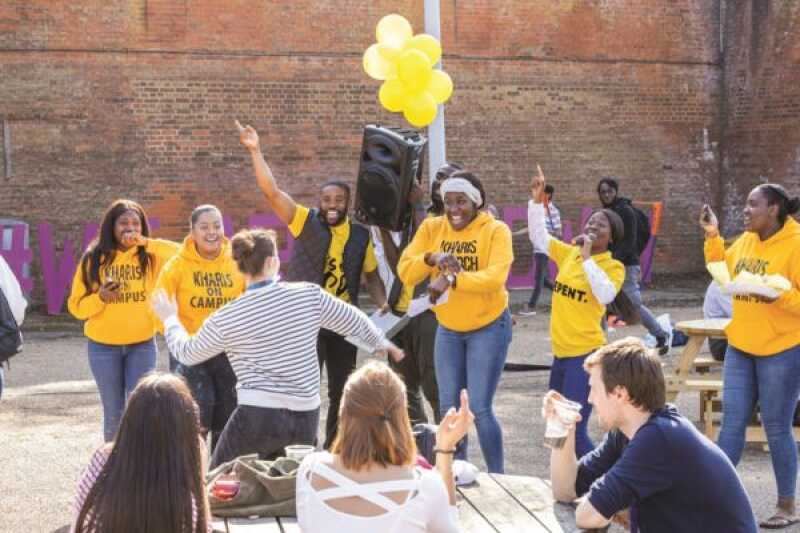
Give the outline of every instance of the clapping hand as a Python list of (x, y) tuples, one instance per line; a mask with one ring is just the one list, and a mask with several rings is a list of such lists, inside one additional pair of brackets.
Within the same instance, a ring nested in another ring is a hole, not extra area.
[(170, 297), (164, 289), (158, 289), (152, 293), (151, 300), (151, 307), (162, 323), (172, 316), (177, 315), (178, 307), (174, 297)]

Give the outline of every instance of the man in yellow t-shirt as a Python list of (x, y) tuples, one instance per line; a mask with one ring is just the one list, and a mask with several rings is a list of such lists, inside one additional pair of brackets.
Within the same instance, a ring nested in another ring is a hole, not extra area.
[[(377, 264), (368, 229), (359, 224), (351, 223), (347, 215), (350, 196), (350, 187), (342, 181), (328, 181), (321, 186), (318, 208), (310, 208), (297, 204), (289, 194), (279, 188), (261, 150), (257, 132), (250, 126), (244, 127), (236, 121), (241, 143), (250, 152), (258, 184), (271, 208), (281, 221), (285, 223), (296, 240), (294, 253), (287, 275), (288, 281), (303, 281), (317, 283), (331, 294), (353, 305), (357, 305), (362, 273), (366, 281), (366, 286), (374, 303), (386, 312), (389, 308), (383, 283), (377, 271)], [(329, 406), (326, 422), (325, 449), (330, 447), (337, 433), (339, 406), (344, 385), (350, 373), (355, 369), (357, 348), (341, 336), (324, 329), (319, 334), (317, 346), (320, 368), (327, 365)]]

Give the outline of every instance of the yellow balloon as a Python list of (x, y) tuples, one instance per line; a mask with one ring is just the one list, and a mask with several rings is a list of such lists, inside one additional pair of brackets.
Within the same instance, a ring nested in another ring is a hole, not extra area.
[(436, 116), (437, 112), (437, 106), (431, 94), (426, 91), (424, 91), (408, 97), (404, 110), (404, 116), (409, 123), (418, 128), (424, 127), (432, 123)]
[(399, 112), (403, 110), (408, 96), (402, 82), (396, 79), (388, 80), (383, 83), (379, 91), (379, 100), (382, 106), (387, 110), (391, 112)]
[(390, 14), (382, 18), (379, 22), (376, 29), (376, 38), (378, 43), (386, 45), (393, 48), (402, 49), (408, 40), (412, 38), (413, 34), (412, 28), (407, 19), (397, 14)]
[(397, 62), (397, 74), (399, 78), (411, 92), (418, 92), (424, 90), (427, 86), (431, 77), (432, 66), (427, 56), (418, 50), (406, 50), (400, 57)]
[(396, 48), (391, 46), (378, 43), (377, 46), (380, 53), (382, 57), (388, 61), (393, 62), (397, 61), (404, 50), (403, 48)]
[(437, 69), (433, 69), (430, 80), (426, 90), (431, 94), (437, 104), (443, 104), (449, 99), (453, 91), (453, 84), (451, 78), (446, 72)]
[(435, 65), (440, 59), (442, 54), (442, 50), (440, 42), (433, 36), (426, 34), (418, 34), (409, 41), (406, 46), (407, 49), (415, 49), (421, 51), (429, 58), (431, 65)]
[(378, 44), (373, 44), (365, 52), (363, 58), (363, 67), (366, 73), (371, 77), (378, 80), (383, 80), (392, 79), (397, 77), (397, 69), (394, 63), (389, 61), (380, 53)]

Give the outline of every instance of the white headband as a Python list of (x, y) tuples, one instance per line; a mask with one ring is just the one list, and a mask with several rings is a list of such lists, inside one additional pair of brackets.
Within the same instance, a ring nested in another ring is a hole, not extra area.
[(465, 194), (476, 206), (480, 206), (482, 202), (480, 191), (467, 180), (463, 178), (448, 178), (443, 182), (440, 189), (443, 198), (447, 192), (456, 192)]

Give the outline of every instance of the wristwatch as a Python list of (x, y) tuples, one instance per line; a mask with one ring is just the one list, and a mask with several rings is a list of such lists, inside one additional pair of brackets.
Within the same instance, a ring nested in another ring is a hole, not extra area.
[(452, 287), (455, 283), (456, 276), (452, 273), (451, 272), (447, 272), (444, 276), (445, 278)]

